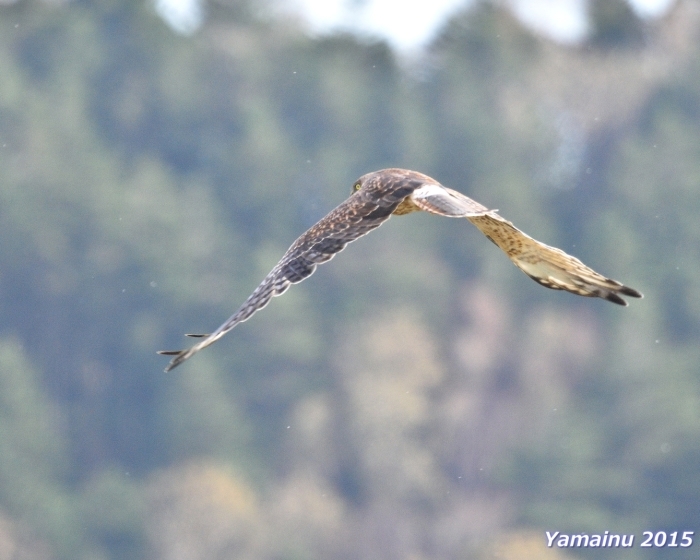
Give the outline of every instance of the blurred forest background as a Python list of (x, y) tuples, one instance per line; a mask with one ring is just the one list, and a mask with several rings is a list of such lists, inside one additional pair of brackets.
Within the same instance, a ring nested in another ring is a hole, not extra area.
[[(664, 550), (545, 550), (544, 531), (633, 533), (695, 530), (700, 540), (700, 109), (700, 10), (696, 1), (680, 0), (664, 18), (642, 22), (623, 0), (591, 1), (591, 32), (582, 44), (564, 47), (532, 34), (501, 6), (483, 1), (455, 15), (420, 58), (402, 61), (385, 44), (343, 35), (311, 38), (291, 19), (261, 16), (253, 0), (211, 1), (203, 28), (189, 37), (175, 34), (144, 0), (23, 1), (0, 5), (0, 560), (193, 559), (474, 559), (657, 558)], [(392, 165), (419, 170), (495, 209), (534, 237), (574, 254), (601, 272), (644, 292), (629, 308), (543, 289), (523, 275), (468, 222), (420, 215), (393, 219), (212, 347), (168, 375), (156, 350), (186, 346), (183, 332), (211, 332), (238, 307), (298, 235), (349, 195), (352, 182), (363, 173)], [(673, 549), (674, 559), (695, 558), (699, 541), (690, 550)]]

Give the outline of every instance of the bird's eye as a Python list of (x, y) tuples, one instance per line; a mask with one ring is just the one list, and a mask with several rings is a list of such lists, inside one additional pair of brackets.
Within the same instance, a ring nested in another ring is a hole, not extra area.
[(361, 186), (360, 182), (358, 182), (353, 185), (353, 192), (360, 190)]

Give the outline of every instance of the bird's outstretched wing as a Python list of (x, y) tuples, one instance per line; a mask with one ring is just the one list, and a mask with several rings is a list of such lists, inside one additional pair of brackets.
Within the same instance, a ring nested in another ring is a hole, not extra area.
[(581, 296), (602, 298), (622, 306), (629, 305), (620, 295), (638, 298), (644, 297), (641, 293), (615, 280), (606, 277), (593, 270), (578, 259), (557, 248), (549, 246), (534, 239), (494, 212), (480, 216), (468, 218), (476, 227), (505, 252), (514, 264), (535, 281), (548, 288), (567, 291)]
[[(589, 297), (599, 297), (620, 305), (627, 306), (627, 302), (619, 295), (639, 298), (643, 297), (640, 292), (598, 273), (574, 257), (557, 248), (549, 246), (534, 239), (517, 228), (494, 211), (478, 213), (479, 209), (487, 210), (483, 206), (462, 194), (451, 189), (441, 187), (422, 193), (418, 190), (411, 195), (411, 200), (422, 210), (448, 217), (466, 217), (488, 238), (504, 251), (514, 264), (535, 281), (548, 288), (568, 291), (578, 295)], [(470, 209), (475, 214), (468, 214)]]
[(420, 184), (403, 181), (390, 182), (384, 181), (381, 189), (368, 188), (357, 192), (319, 221), (295, 241), (279, 262), (236, 312), (214, 332), (203, 337), (201, 341), (188, 349), (175, 351), (159, 351), (158, 354), (174, 356), (164, 371), (169, 371), (183, 362), (199, 351), (212, 344), (240, 323), (250, 318), (253, 314), (267, 305), (272, 297), (277, 296), (285, 292), (291, 284), (298, 283), (313, 274), (317, 265), (330, 260), (349, 243), (363, 236), (379, 226), (389, 218), (400, 202), (413, 192)]

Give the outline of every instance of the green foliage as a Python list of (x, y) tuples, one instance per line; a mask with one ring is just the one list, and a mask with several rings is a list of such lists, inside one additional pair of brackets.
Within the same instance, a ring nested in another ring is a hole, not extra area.
[(104, 469), (95, 473), (94, 477), (86, 482), (79, 495), (77, 504), (82, 526), (91, 543), (92, 554), (98, 554), (100, 549), (109, 551), (109, 558), (132, 559), (142, 557), (146, 542), (144, 508), (145, 504), (140, 486), (123, 473), (116, 470)]
[(644, 37), (644, 31), (642, 22), (634, 13), (629, 3), (619, 0), (592, 0), (591, 5), (591, 16), (593, 28), (593, 32), (590, 42), (594, 45), (602, 48), (639, 46), (642, 42)]
[[(0, 7), (0, 330), (0, 550), (51, 558), (370, 558), (568, 557), (534, 542), (545, 530), (598, 531), (684, 530), (695, 522), (700, 418), (698, 375), (700, 196), (698, 41), (673, 19), (646, 29), (623, 2), (593, 2), (594, 35), (581, 49), (563, 49), (530, 35), (503, 9), (483, 3), (454, 18), (423, 59), (402, 70), (387, 45), (342, 35), (311, 40), (285, 21), (262, 21), (248, 2), (212, 2), (208, 25), (193, 38), (176, 37), (144, 2), (20, 2)], [(297, 236), (347, 196), (356, 176), (389, 165), (419, 169), (495, 208), (534, 236), (582, 257), (597, 269), (628, 282), (648, 296), (626, 310), (541, 289), (521, 274), (464, 221), (415, 216), (393, 219), (203, 354), (166, 376), (155, 350), (187, 343), (181, 333), (213, 330), (247, 296)], [(595, 96), (629, 68), (640, 70), (614, 95)]]
[(0, 462), (0, 501), (2, 508), (16, 519), (29, 523), (42, 538), (48, 538), (65, 550), (78, 540), (80, 530), (68, 495), (62, 485), (65, 480), (67, 463), (64, 435), (60, 430), (59, 413), (40, 391), (38, 378), (24, 351), (16, 339), (4, 339), (0, 344)]

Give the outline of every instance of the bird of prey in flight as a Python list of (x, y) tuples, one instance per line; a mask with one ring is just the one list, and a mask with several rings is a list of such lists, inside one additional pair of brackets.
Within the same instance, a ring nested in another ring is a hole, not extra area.
[(402, 215), (420, 211), (447, 217), (466, 218), (505, 253), (516, 266), (538, 283), (548, 288), (567, 291), (581, 296), (599, 297), (623, 306), (628, 305), (621, 295), (637, 298), (644, 297), (638, 291), (599, 274), (574, 257), (557, 248), (546, 245), (528, 236), (496, 212), (418, 172), (392, 168), (373, 172), (362, 176), (354, 183), (352, 195), (299, 237), (291, 246), (278, 263), (236, 312), (215, 331), (206, 335), (186, 335), (203, 339), (188, 349), (176, 351), (160, 351), (159, 354), (174, 356), (164, 371), (170, 371), (196, 353), (215, 342), (239, 324), (267, 305), (272, 297), (282, 294), (292, 284), (298, 283), (311, 275), (318, 265), (331, 259), (347, 245), (378, 227), (393, 215)]

